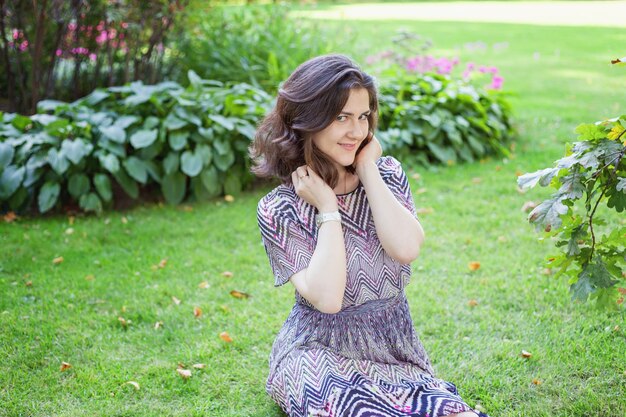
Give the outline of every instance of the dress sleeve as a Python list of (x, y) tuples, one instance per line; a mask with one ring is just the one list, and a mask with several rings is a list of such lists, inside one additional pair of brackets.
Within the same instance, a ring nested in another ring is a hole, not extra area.
[(379, 163), (381, 176), (398, 201), (406, 208), (410, 211), (415, 218), (418, 218), (412, 194), (410, 188), (407, 176), (403, 170), (400, 162), (392, 156), (382, 156)]
[(257, 209), (257, 217), (262, 239), (275, 279), (274, 287), (278, 287), (286, 283), (292, 275), (308, 267), (314, 250), (312, 239), (299, 222), (291, 213), (285, 205), (275, 206), (271, 200), (264, 198), (259, 201)]

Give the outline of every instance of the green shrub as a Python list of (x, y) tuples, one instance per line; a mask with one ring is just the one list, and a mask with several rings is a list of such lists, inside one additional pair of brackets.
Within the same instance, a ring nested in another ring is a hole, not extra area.
[[(545, 231), (546, 236), (557, 237), (556, 247), (562, 248), (561, 254), (548, 256), (547, 267), (558, 268), (557, 277), (564, 274), (568, 277), (572, 299), (585, 301), (590, 297), (596, 300), (599, 305), (615, 307), (622, 305), (626, 294), (626, 274), (623, 269), (626, 265), (626, 227), (610, 224), (596, 212), (601, 202), (621, 214), (626, 208), (626, 115), (621, 117), (592, 124), (583, 124), (576, 128), (580, 141), (568, 146), (566, 156), (555, 162), (555, 166), (520, 176), (517, 184), (523, 188), (531, 188), (538, 184), (551, 187), (557, 190), (551, 197), (534, 208), (528, 219), (540, 231)], [(575, 212), (575, 203), (584, 199), (584, 215)], [(606, 225), (606, 233), (600, 237), (598, 228)]]
[(96, 90), (84, 98), (70, 104), (54, 101), (39, 102), (39, 114), (28, 117), (15, 114), (0, 114), (0, 204), (12, 210), (26, 209), (36, 200), (40, 212), (46, 212), (62, 201), (76, 201), (83, 210), (98, 212), (113, 200), (112, 184), (118, 184), (131, 198), (137, 198), (141, 187), (157, 184), (167, 203), (177, 204), (185, 198), (204, 199), (224, 193), (235, 194), (252, 181), (247, 149), (254, 135), (255, 124), (268, 110), (272, 99), (265, 92), (245, 84), (228, 84), (200, 79), (195, 73), (189, 72), (190, 87), (184, 88), (172, 81), (151, 86), (136, 82), (120, 87)]
[(193, 70), (203, 78), (216, 80), (245, 82), (273, 93), (277, 90), (279, 83), (287, 78), (298, 65), (312, 57), (340, 50), (339, 40), (344, 44), (349, 44), (353, 37), (347, 33), (331, 33), (321, 30), (315, 22), (303, 19), (295, 19), (289, 16), (290, 6), (285, 4), (237, 7), (233, 6), (218, 6), (201, 9), (190, 7), (188, 21), (193, 23), (190, 29), (182, 34), (183, 39), (177, 47), (183, 56), (178, 62), (182, 71)]
[(428, 73), (409, 72), (399, 67), (393, 67), (382, 74), (380, 90), (380, 131), (378, 136), (385, 151), (426, 165), (433, 163), (453, 164), (461, 160), (471, 162), (490, 154), (510, 156), (507, 144), (513, 137), (510, 106), (499, 91), (485, 91), (461, 80), (454, 79), (447, 75)]

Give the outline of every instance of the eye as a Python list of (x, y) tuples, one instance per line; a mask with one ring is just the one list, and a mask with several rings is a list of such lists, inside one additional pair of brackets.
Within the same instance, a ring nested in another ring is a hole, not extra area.
[(342, 122), (346, 120), (347, 116), (343, 115), (338, 115), (340, 116), (337, 116), (336, 120), (340, 122)]
[(360, 116), (360, 120), (367, 120), (367, 119), (369, 115), (370, 114), (364, 114)]

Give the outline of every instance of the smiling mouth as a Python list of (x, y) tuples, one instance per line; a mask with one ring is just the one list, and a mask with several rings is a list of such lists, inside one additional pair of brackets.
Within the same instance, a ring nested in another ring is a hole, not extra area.
[(357, 144), (338, 144), (342, 147), (347, 150), (354, 150), (356, 148)]

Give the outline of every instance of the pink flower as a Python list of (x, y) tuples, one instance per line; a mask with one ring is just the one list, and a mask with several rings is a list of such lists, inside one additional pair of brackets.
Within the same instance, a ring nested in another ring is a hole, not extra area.
[(126, 22), (121, 22), (121, 27), (125, 29), (128, 27), (128, 23)]
[(492, 78), (492, 82), (490, 86), (492, 89), (499, 90), (501, 89), (503, 84), (504, 78), (500, 76), (495, 76)]
[(21, 52), (25, 51), (28, 47), (29, 44), (27, 40), (25, 40), (20, 44), (19, 48)]
[(90, 53), (89, 55), (89, 59), (92, 61), (96, 61), (97, 57), (98, 56), (94, 53)]
[(71, 32), (72, 31), (76, 30), (77, 26), (76, 23), (72, 22), (73, 23), (69, 23), (68, 28)]
[(468, 71), (469, 69), (470, 71), (475, 69), (475, 64), (473, 62), (469, 62), (466, 67)]
[(101, 31), (99, 35), (95, 38), (96, 43), (100, 44), (100, 45), (106, 42), (108, 37), (108, 33), (105, 31)]
[(487, 70), (487, 67), (483, 66), (480, 66), (478, 70), (479, 72), (483, 73), (487, 72), (488, 68)]
[(112, 28), (112, 30), (111, 28), (108, 35), (109, 39), (114, 39), (116, 37), (117, 33), (117, 31), (116, 30)]
[(494, 66), (495, 67), (491, 67), (488, 69), (488, 73), (489, 72), (493, 74), (497, 74), (499, 70), (498, 69), (498, 68)]
[(59, 57), (62, 55), (62, 51), (61, 49), (57, 49), (55, 52), (55, 54), (58, 58)]
[(17, 40), (20, 34), (18, 30), (17, 29), (13, 29), (12, 36), (14, 40)]

